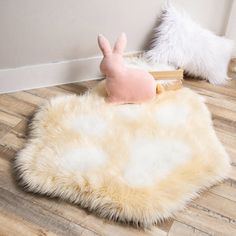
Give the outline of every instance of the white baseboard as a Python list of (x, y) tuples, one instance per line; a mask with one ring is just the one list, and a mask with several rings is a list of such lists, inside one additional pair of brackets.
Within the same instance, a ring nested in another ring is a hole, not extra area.
[[(0, 93), (6, 93), (18, 91), (23, 90), (27, 90), (36, 88), (53, 86), (57, 85), (90, 80), (102, 78), (102, 74), (100, 72), (99, 65), (102, 58), (101, 56), (78, 59), (53, 63), (44, 64), (29, 66), (15, 68), (9, 69), (0, 69)], [(137, 55), (141, 53), (141, 51), (134, 52), (125, 53), (125, 56), (130, 56)]]
[[(103, 77), (99, 69), (99, 65), (102, 57), (92, 57), (90, 58), (85, 58), (59, 62), (29, 66), (22, 67), (10, 69), (0, 69), (0, 93), (6, 93), (43, 87), (46, 87), (70, 83), (91, 80), (98, 79)], [(125, 55), (130, 56), (139, 55), (143, 51), (138, 51), (136, 52), (130, 52)], [(232, 61), (235, 66), (236, 57)]]
[(101, 57), (91, 57), (93, 58), (79, 59), (73, 60), (54, 63), (42, 64), (38, 65), (21, 67), (12, 69), (4, 69), (0, 70), (0, 93), (5, 93), (36, 88), (45, 87), (75, 82), (101, 78), (102, 74), (101, 76), (99, 69), (99, 64), (101, 60)]

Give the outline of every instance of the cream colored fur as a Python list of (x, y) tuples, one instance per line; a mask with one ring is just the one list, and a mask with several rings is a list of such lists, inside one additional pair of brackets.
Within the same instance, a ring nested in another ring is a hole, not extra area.
[(15, 165), (22, 183), (30, 191), (51, 196), (56, 196), (79, 205), (97, 213), (101, 216), (124, 222), (131, 222), (146, 227), (171, 216), (177, 211), (183, 209), (187, 202), (196, 197), (198, 192), (216, 183), (226, 177), (230, 167), (229, 159), (223, 147), (216, 136), (212, 126), (211, 116), (201, 97), (190, 90), (185, 88), (178, 91), (165, 92), (152, 101), (142, 104), (112, 105), (104, 102), (104, 86), (102, 81), (96, 89), (82, 96), (65, 96), (52, 99), (39, 109), (32, 123), (31, 135), (24, 149), (17, 154)]

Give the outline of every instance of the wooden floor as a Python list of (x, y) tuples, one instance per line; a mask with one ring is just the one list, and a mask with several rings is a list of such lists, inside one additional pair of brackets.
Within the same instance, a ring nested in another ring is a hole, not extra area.
[(17, 151), (23, 147), (27, 132), (27, 124), (38, 106), (47, 99), (54, 96), (74, 93), (81, 94), (97, 82), (87, 82), (18, 92), (0, 95), (0, 235), (12, 235), (16, 236), (39, 235), (81, 235), (85, 236), (98, 235), (109, 235), (113, 236), (120, 235), (128, 236), (155, 235), (183, 236), (200, 235), (236, 235), (236, 79), (231, 81), (226, 86), (214, 86), (202, 81), (190, 80), (186, 80), (184, 84), (205, 97), (209, 108), (212, 113), (215, 129), (218, 136), (224, 145), (232, 160), (232, 171), (228, 180), (210, 189), (189, 205), (186, 210), (177, 214), (173, 219), (158, 225), (149, 230), (145, 231), (140, 230), (101, 219), (83, 210), (78, 207), (58, 200), (26, 193), (16, 185), (11, 169), (11, 164)]

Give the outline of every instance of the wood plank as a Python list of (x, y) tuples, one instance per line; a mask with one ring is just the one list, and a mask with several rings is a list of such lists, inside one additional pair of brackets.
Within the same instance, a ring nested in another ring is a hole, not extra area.
[(47, 230), (59, 235), (67, 235), (76, 236), (81, 233), (82, 233), (84, 229), (88, 229), (72, 222), (49, 211), (38, 204), (34, 204), (28, 201), (27, 201), (20, 197), (15, 195), (8, 191), (0, 188), (0, 207), (1, 211), (6, 211), (10, 213), (8, 214), (13, 214), (18, 217), (23, 219), (31, 224), (35, 224), (40, 226)]
[(204, 232), (200, 231), (195, 228), (194, 228), (190, 226), (177, 221), (174, 221), (174, 222), (168, 234), (168, 236), (204, 236), (211, 235)]
[(229, 200), (236, 202), (236, 187), (232, 185), (231, 181), (225, 181), (225, 182), (215, 186), (210, 189), (209, 192), (213, 193)]
[(165, 222), (157, 223), (156, 225), (158, 228), (166, 232), (170, 232), (169, 231), (174, 221), (172, 218), (170, 219), (163, 221)]
[(0, 158), (1, 158), (5, 159), (9, 161), (13, 160), (14, 156), (15, 158), (16, 153), (17, 152), (12, 149), (7, 148), (1, 145), (0, 146)]
[(45, 229), (35, 224), (32, 224), (18, 217), (13, 213), (14, 214), (9, 214), (9, 212), (1, 211), (0, 214), (0, 235), (5, 236), (3, 235), (10, 236), (36, 236), (42, 235), (47, 236), (55, 236), (58, 235)]
[(228, 219), (209, 211), (200, 208), (196, 208), (192, 206), (189, 206), (186, 210), (182, 212), (177, 214), (176, 219), (176, 220), (180, 222), (198, 229), (199, 230), (211, 234), (209, 235), (220, 236), (227, 235), (229, 236), (236, 235), (236, 225), (233, 221), (232, 224)]
[(99, 234), (92, 232), (88, 230), (84, 230), (80, 235), (81, 236), (95, 236)]
[(212, 114), (214, 115), (212, 116), (215, 116), (219, 118), (222, 118), (229, 121), (236, 123), (236, 112), (230, 110), (225, 108), (210, 104), (207, 104), (207, 106)]
[(215, 128), (216, 132), (216, 133), (222, 142), (229, 147), (235, 148), (236, 146), (236, 137), (234, 133), (233, 134), (224, 130), (217, 128)]
[(0, 112), (0, 123), (12, 127), (16, 126), (21, 120), (20, 118), (13, 115), (11, 115), (5, 112), (1, 111)]
[[(236, 94), (235, 89), (231, 88), (230, 90), (222, 86), (214, 86), (204, 81), (186, 81), (185, 79), (184, 84), (188, 87), (189, 87), (205, 97), (207, 101), (208, 106), (213, 115), (220, 117), (227, 118), (227, 119), (230, 117), (234, 118), (231, 120), (235, 121), (236, 117)], [(223, 89), (223, 91), (225, 91), (223, 94), (218, 92), (220, 88), (221, 93)], [(235, 92), (235, 96), (232, 96), (232, 91)]]
[(26, 137), (26, 135), (27, 135), (29, 131), (29, 129), (30, 121), (32, 120), (22, 119), (21, 122), (16, 125), (12, 130), (13, 133), (17, 133), (18, 135), (18, 137)]
[(91, 80), (77, 83), (75, 84), (79, 84), (84, 86), (88, 89), (90, 89), (97, 85), (99, 82), (103, 80), (104, 79), (101, 79), (97, 80)]
[(30, 94), (38, 96), (42, 98), (48, 99), (56, 96), (67, 95), (72, 94), (71, 92), (58, 87), (47, 87), (49, 88), (44, 88), (28, 90), (27, 93), (31, 93)]
[(102, 235), (107, 236), (113, 235), (116, 236), (121, 236), (125, 235), (130, 236), (166, 236), (168, 233), (162, 230), (157, 227), (153, 227), (150, 229), (143, 230), (141, 229), (137, 229), (131, 226), (129, 226), (113, 222), (111, 222), (107, 220), (102, 220), (96, 216), (92, 214), (91, 214), (87, 216), (83, 222), (83, 224), (89, 225), (90, 227), (94, 229)]
[(226, 122), (226, 120), (219, 119), (215, 117), (213, 117), (213, 121), (214, 127), (215, 129), (225, 133), (232, 136), (234, 138), (236, 138), (236, 123), (232, 122), (233, 121)]
[[(18, 214), (18, 216), (22, 218), (28, 222), (35, 223), (36, 219), (32, 222), (28, 220), (27, 215), (31, 215), (31, 211), (32, 205), (36, 205), (33, 207), (39, 208), (40, 214), (41, 210), (44, 210), (51, 212), (46, 214), (50, 215), (56, 221), (55, 217), (57, 217), (64, 219), (70, 223), (67, 224), (73, 224), (82, 226), (81, 232), (85, 229), (91, 229), (81, 222), (87, 217), (87, 212), (78, 208), (78, 207), (56, 199), (51, 199), (46, 197), (25, 192), (20, 188), (16, 186), (16, 183), (13, 175), (11, 174), (12, 170), (12, 166), (10, 161), (6, 159), (0, 159), (0, 192), (2, 193), (5, 190), (14, 196), (15, 199), (23, 199), (21, 200), (27, 204), (24, 206), (24, 215)], [(6, 211), (16, 215), (13, 208), (10, 212), (8, 208)], [(1, 198), (1, 193), (0, 195), (0, 207), (2, 202), (4, 204)], [(43, 229), (47, 229), (46, 225), (42, 225)], [(64, 233), (59, 235), (68, 235), (65, 230)], [(61, 222), (63, 228), (65, 227), (65, 223)], [(40, 226), (40, 222), (36, 224)], [(39, 217), (44, 217), (43, 214)], [(12, 206), (15, 204), (9, 204)], [(46, 224), (46, 218), (45, 221)]]
[(229, 176), (229, 178), (235, 182), (236, 182), (236, 166), (231, 166), (231, 170)]
[(236, 98), (233, 98), (230, 96), (216, 94), (212, 92), (208, 92), (204, 91), (201, 93), (200, 94), (204, 96), (206, 100), (206, 103), (211, 104), (216, 106), (225, 108), (235, 112), (236, 110)]
[[(199, 199), (191, 203), (187, 209), (176, 216), (177, 221), (172, 220), (168, 223), (159, 224), (149, 230), (143, 231), (102, 219), (74, 205), (55, 199), (49, 199), (45, 197), (24, 192), (16, 184), (12, 170), (12, 161), (15, 157), (16, 151), (22, 147), (27, 129), (29, 117), (34, 113), (35, 109), (41, 102), (53, 96), (68, 94), (80, 94), (97, 84), (97, 81), (78, 83), (48, 88), (35, 90), (4, 95), (0, 95), (0, 135), (0, 167), (0, 198), (5, 197), (5, 202), (9, 199), (10, 204), (0, 210), (0, 232), (6, 232), (10, 234), (20, 235), (20, 229), (37, 234), (45, 234), (54, 233), (58, 235), (70, 235), (68, 225), (72, 225), (72, 235), (138, 235), (203, 235), (207, 233), (211, 235), (232, 235), (236, 234), (235, 209), (236, 173), (236, 166), (232, 166), (229, 180), (210, 189), (208, 193), (203, 194)], [(187, 82), (187, 85), (207, 98), (208, 105), (213, 114), (213, 122), (219, 138), (224, 145), (235, 165), (236, 115), (235, 109), (236, 91), (236, 80), (228, 83), (224, 86), (214, 86), (204, 81)], [(20, 198), (21, 209), (18, 209), (16, 202)], [(7, 118), (1, 118), (1, 113), (7, 114)], [(13, 227), (9, 228), (12, 224), (17, 224), (15, 232)], [(1, 230), (1, 222), (2, 224), (5, 231)], [(5, 203), (0, 199), (0, 205)], [(61, 225), (57, 230), (57, 223)], [(33, 209), (37, 213), (32, 213)], [(39, 221), (35, 220), (39, 216)], [(51, 225), (50, 218), (53, 222)]]
[(202, 194), (201, 193), (201, 197), (194, 200), (194, 204), (196, 204), (206, 209), (214, 212), (218, 214), (231, 220), (236, 220), (236, 202), (231, 200), (215, 194), (211, 192), (206, 192)]
[(77, 95), (80, 95), (84, 93), (88, 90), (87, 86), (83, 85), (79, 83), (74, 83), (70, 84), (67, 84), (58, 86), (56, 87), (63, 88), (65, 90), (69, 91)]
[(10, 93), (9, 95), (13, 97), (21, 100), (25, 102), (31, 103), (31, 104), (39, 106), (39, 105), (43, 104), (46, 100), (46, 99), (34, 95), (24, 91), (20, 91), (18, 92)]
[(212, 118), (214, 126), (218, 128), (218, 129), (225, 130), (223, 131), (231, 133), (231, 135), (235, 134), (236, 126), (236, 122), (232, 120), (226, 118), (226, 119), (222, 117), (217, 116), (213, 114), (212, 113)]
[(232, 163), (235, 164), (236, 164), (236, 138), (234, 133), (232, 136), (232, 134), (223, 130), (216, 128), (215, 130), (218, 137), (220, 141), (221, 141), (230, 157)]
[(236, 98), (236, 94), (235, 87), (229, 82), (228, 81), (229, 86), (226, 87), (222, 86), (216, 86), (209, 83), (203, 80), (191, 79), (185, 77), (184, 82), (184, 86), (188, 87), (196, 91), (198, 89), (203, 89), (206, 91), (211, 91), (215, 93), (224, 95)]
[(206, 100), (206, 103), (209, 104), (217, 106), (221, 108), (224, 108), (234, 112), (236, 112), (236, 99), (230, 99), (230, 97), (226, 98), (218, 97), (220, 98), (205, 96)]
[(21, 198), (25, 201), (29, 203), (27, 207), (25, 207), (25, 211), (28, 211), (28, 207), (32, 204), (36, 204), (45, 209), (56, 215), (64, 218), (74, 223), (93, 231), (101, 235), (118, 235), (137, 236), (151, 236), (155, 235), (166, 236), (168, 233), (157, 227), (153, 227), (152, 229), (144, 231), (140, 229), (136, 229), (130, 226), (120, 225), (119, 223), (111, 222), (91, 214), (84, 210), (74, 205), (55, 199), (50, 199), (46, 197), (32, 194), (24, 192), (19, 188), (15, 188), (15, 181), (11, 173), (11, 163), (5, 159), (0, 159), (0, 187), (11, 192), (16, 198)]
[(2, 137), (4, 136), (11, 131), (11, 127), (2, 123), (0, 123), (0, 140), (1, 138)]
[(7, 148), (12, 149), (16, 151), (17, 151), (23, 148), (25, 141), (25, 139), (21, 137), (18, 137), (16, 133), (9, 132), (11, 133), (8, 133), (2, 137), (0, 139), (0, 145), (1, 145)]
[[(221, 107), (224, 107), (228, 109), (236, 110), (236, 97), (232, 97), (230, 93), (226, 94), (222, 94), (218, 93), (213, 90), (209, 90), (204, 87), (198, 87), (190, 86), (193, 90), (204, 97), (209, 104), (217, 105)], [(225, 89), (224, 86), (223, 88)]]
[(33, 105), (29, 103), (24, 102), (20, 100), (9, 95), (3, 94), (1, 95), (0, 96), (0, 110), (4, 111), (10, 114), (23, 116), (24, 117), (28, 117), (32, 116), (36, 109), (36, 106)]

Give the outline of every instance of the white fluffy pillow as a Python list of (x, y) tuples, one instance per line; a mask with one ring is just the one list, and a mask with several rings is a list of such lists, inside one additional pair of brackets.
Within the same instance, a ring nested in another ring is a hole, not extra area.
[(223, 37), (219, 37), (192, 21), (186, 13), (179, 12), (171, 6), (169, 5), (162, 11), (161, 23), (155, 30), (155, 38), (153, 42), (152, 49), (147, 52), (146, 56), (150, 62), (166, 64), (171, 64), (177, 67), (181, 67), (189, 74), (209, 80), (212, 84), (219, 84), (224, 83), (227, 79), (227, 71), (229, 62), (233, 48), (233, 42)]

